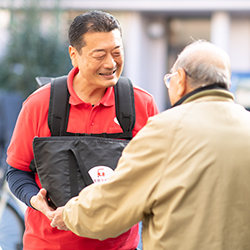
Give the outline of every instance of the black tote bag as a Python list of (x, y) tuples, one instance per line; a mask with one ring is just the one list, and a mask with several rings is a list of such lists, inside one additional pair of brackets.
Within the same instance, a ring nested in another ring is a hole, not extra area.
[(70, 198), (78, 195), (83, 188), (95, 182), (103, 182), (108, 180), (113, 171), (116, 167), (123, 150), (130, 140), (125, 140), (93, 137), (89, 136), (55, 136), (53, 137), (35, 137), (33, 141), (34, 161), (35, 165), (42, 187), (46, 189), (51, 206), (56, 207), (65, 205)]

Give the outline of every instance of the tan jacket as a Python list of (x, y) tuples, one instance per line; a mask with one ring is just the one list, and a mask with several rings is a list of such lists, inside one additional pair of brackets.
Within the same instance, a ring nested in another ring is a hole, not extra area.
[(78, 198), (74, 198), (68, 202), (63, 214), (66, 225), (75, 233), (82, 236), (93, 238), (103, 239), (116, 236), (126, 231), (139, 221), (143, 220), (143, 228), (142, 237), (144, 250), (250, 250), (250, 112), (233, 102), (233, 96), (228, 91), (218, 90), (207, 90), (191, 96), (182, 104), (151, 118), (148, 123), (137, 135), (125, 149), (119, 163), (118, 167), (108, 183), (92, 185), (82, 191)]

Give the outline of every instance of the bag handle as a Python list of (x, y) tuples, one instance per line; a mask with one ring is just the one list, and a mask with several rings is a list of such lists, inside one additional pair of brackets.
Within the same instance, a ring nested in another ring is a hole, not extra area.
[(79, 193), (77, 175), (77, 166), (78, 166), (82, 175), (85, 186), (87, 186), (93, 183), (93, 181), (83, 163), (78, 152), (74, 149), (69, 149), (69, 172), (70, 176), (71, 192), (71, 196), (73, 197), (78, 195)]

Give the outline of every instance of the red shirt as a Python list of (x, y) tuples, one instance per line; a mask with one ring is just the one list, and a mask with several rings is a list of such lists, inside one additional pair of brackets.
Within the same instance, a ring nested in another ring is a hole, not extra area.
[[(108, 239), (101, 241), (77, 236), (71, 232), (67, 231), (61, 231), (51, 227), (49, 219), (40, 212), (28, 207), (25, 216), (26, 229), (24, 235), (24, 250), (52, 250), (56, 249), (73, 250), (79, 249), (94, 250), (115, 250), (119, 249), (124, 250), (130, 250), (136, 248), (139, 242), (138, 225), (134, 226), (130, 230), (116, 238)], [(33, 154), (32, 143), (34, 136), (43, 137), (51, 136), (47, 123), (50, 94), (50, 84), (47, 84), (30, 95), (24, 103), (19, 115), (7, 153), (7, 163), (13, 167), (25, 171), (30, 171), (29, 166), (31, 161), (34, 157)], [(108, 88), (100, 102), (93, 107), (90, 103), (84, 103), (76, 94), (73, 89), (73, 78), (79, 69), (75, 68), (69, 73), (67, 83), (70, 95), (69, 101), (71, 105), (67, 131), (75, 133), (116, 133), (123, 132), (116, 119), (114, 92), (112, 87)], [(158, 113), (158, 109), (151, 95), (138, 87), (134, 87), (134, 92), (136, 119), (135, 125), (133, 131), (133, 137), (146, 124), (148, 117), (152, 116)], [(36, 174), (36, 181), (40, 188), (42, 188), (38, 177)]]

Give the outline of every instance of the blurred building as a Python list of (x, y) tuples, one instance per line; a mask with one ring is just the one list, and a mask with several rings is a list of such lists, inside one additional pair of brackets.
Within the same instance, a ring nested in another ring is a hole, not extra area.
[[(237, 102), (242, 104), (246, 107), (250, 108), (250, 0), (145, 0), (60, 0), (60, 6), (63, 10), (63, 14), (61, 17), (62, 32), (67, 36), (67, 32), (68, 26), (75, 16), (86, 11), (96, 9), (106, 11), (114, 15), (121, 23), (123, 30), (123, 35), (125, 54), (125, 65), (123, 74), (131, 78), (133, 83), (142, 87), (154, 95), (160, 109), (162, 111), (170, 106), (166, 89), (163, 83), (163, 75), (169, 71), (179, 52), (192, 40), (203, 39), (210, 41), (227, 51), (231, 58), (233, 75), (232, 80), (233, 81), (232, 90), (235, 93)], [(6, 42), (6, 32), (9, 8), (22, 9), (23, 0), (0, 0), (0, 39), (1, 43)], [(55, 7), (56, 0), (42, 0), (44, 11), (44, 27), (48, 26), (52, 17), (49, 16), (50, 10)]]

